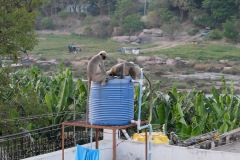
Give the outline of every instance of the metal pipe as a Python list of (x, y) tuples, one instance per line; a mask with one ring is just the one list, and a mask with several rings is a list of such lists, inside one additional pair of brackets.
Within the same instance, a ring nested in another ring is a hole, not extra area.
[(93, 132), (93, 128), (91, 126), (90, 133), (90, 138), (91, 148), (92, 150), (92, 144)]
[[(143, 78), (143, 70), (141, 67), (141, 71), (140, 80), (138, 80), (138, 81), (140, 85), (139, 102), (138, 115), (138, 119), (137, 121), (133, 120), (131, 120), (131, 123), (136, 123), (137, 125), (137, 127), (138, 131), (146, 128), (149, 128), (149, 136), (148, 141), (149, 139), (148, 155), (148, 160), (151, 160), (152, 155), (151, 151), (152, 147), (152, 125), (150, 124), (151, 120), (150, 122), (149, 120), (149, 124), (141, 127), (140, 124), (141, 116), (141, 112), (142, 98), (142, 94)], [(136, 82), (136, 81), (137, 80), (133, 81)], [(150, 110), (151, 112), (151, 109)]]

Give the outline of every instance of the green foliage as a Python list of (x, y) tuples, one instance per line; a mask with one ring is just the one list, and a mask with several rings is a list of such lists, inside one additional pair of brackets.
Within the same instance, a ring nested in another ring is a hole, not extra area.
[[(166, 94), (162, 93), (153, 95), (153, 123), (160, 124), (161, 127), (164, 123), (165, 125), (166, 133), (173, 131), (177, 133), (181, 139), (186, 139), (192, 136), (196, 136), (202, 134), (216, 130), (219, 130), (219, 132), (223, 133), (239, 127), (240, 125), (239, 117), (240, 113), (239, 109), (240, 107), (240, 101), (238, 97), (234, 95), (234, 90), (233, 83), (228, 87), (224, 78), (222, 78), (222, 91), (221, 95), (213, 86), (212, 91), (213, 97), (206, 97), (202, 91), (193, 90), (185, 92), (177, 91), (177, 87), (173, 87), (171, 91)], [(143, 104), (148, 100), (144, 99)]]
[(205, 9), (209, 9), (211, 13), (211, 17), (219, 22), (225, 22), (227, 19), (235, 14), (236, 14), (237, 10), (238, 10), (236, 4), (235, 5), (235, 0), (227, 0), (229, 1), (221, 0), (204, 0), (203, 2), (203, 6)]
[(108, 20), (101, 20), (103, 21), (98, 21), (95, 27), (94, 28), (94, 33), (96, 36), (101, 38), (106, 37), (110, 37), (111, 35), (111, 30), (112, 30), (110, 25), (110, 21)]
[(181, 30), (181, 25), (179, 20), (178, 18), (174, 16), (174, 17), (171, 18), (168, 23), (164, 23), (162, 27), (163, 31), (168, 35), (171, 40), (174, 40), (179, 32), (180, 28)]
[(199, 34), (199, 29), (197, 28), (195, 28), (193, 29), (187, 33), (192, 36), (197, 34), (198, 32)]
[(217, 40), (222, 39), (222, 35), (220, 31), (221, 30), (215, 29), (211, 31), (209, 35), (209, 38), (213, 40)]
[(93, 34), (93, 28), (92, 30), (91, 26), (87, 25), (84, 29), (84, 34), (88, 36), (92, 36)]
[(238, 33), (237, 29), (240, 27), (237, 25), (238, 23), (233, 21), (227, 20), (223, 25), (223, 30), (224, 28), (223, 33), (223, 35), (227, 38), (233, 41), (236, 41), (238, 37)]
[(124, 32), (128, 34), (131, 34), (135, 32), (143, 29), (144, 27), (144, 23), (139, 19), (141, 18), (140, 15), (136, 14), (131, 14), (133, 15), (128, 15), (128, 16), (124, 18), (123, 24)]
[(7, 5), (3, 5), (1, 1), (0, 14), (0, 35), (1, 39), (0, 48), (0, 55), (6, 55), (10, 56), (14, 59), (16, 60), (17, 55), (16, 55), (18, 51), (22, 51), (25, 52), (28, 50), (32, 50), (33, 48), (36, 44), (37, 43), (35, 34), (34, 29), (35, 22), (36, 12), (31, 11), (31, 12), (28, 10), (32, 10), (22, 4), (24, 2), (20, 2), (18, 7), (14, 6), (16, 5), (14, 1), (9, 1), (8, 0)]
[(63, 19), (67, 18), (69, 16), (69, 12), (65, 10), (60, 11), (62, 12), (58, 12), (58, 16)]
[(148, 25), (150, 27), (160, 27), (165, 23), (171, 22), (170, 21), (174, 16), (172, 12), (165, 8), (159, 8), (159, 9), (149, 12), (147, 16), (148, 22), (147, 26)]
[(119, 0), (117, 4), (116, 9), (112, 17), (113, 23), (112, 21), (113, 26), (122, 26), (123, 24), (123, 22), (126, 16), (133, 14), (134, 14), (139, 11), (140, 6), (138, 4), (137, 6), (136, 0), (130, 0), (132, 1), (126, 0)]
[(54, 27), (53, 21), (52, 18), (48, 17), (44, 17), (41, 21), (41, 25), (43, 29), (53, 29)]
[(201, 14), (196, 16), (196, 17), (193, 21), (193, 23), (197, 26), (204, 27), (208, 26), (212, 27), (217, 25), (217, 21), (210, 16), (205, 13), (201, 13)]
[[(86, 85), (79, 79), (74, 83), (72, 73), (69, 68), (64, 69), (64, 66), (60, 69), (59, 73), (55, 74), (50, 77), (44, 75), (37, 67), (34, 67), (30, 69), (22, 69), (12, 73), (12, 77), (7, 77), (7, 72), (3, 72), (2, 68), (0, 72), (8, 81), (1, 80), (0, 87), (4, 88), (0, 93), (1, 96), (0, 101), (0, 112), (3, 114), (2, 119), (12, 119), (12, 121), (7, 120), (7, 123), (0, 122), (0, 127), (3, 135), (8, 132), (12, 133), (17, 132), (20, 127), (26, 128), (29, 123), (32, 123), (32, 129), (61, 123), (63, 121), (73, 119), (73, 115), (72, 113), (75, 109), (77, 114), (75, 118), (80, 118), (79, 113), (85, 110), (87, 95), (87, 89)], [(33, 116), (42, 115), (47, 114), (52, 115), (42, 119), (26, 119), (26, 117)], [(18, 121), (14, 121), (13, 118), (21, 118), (24, 120)]]

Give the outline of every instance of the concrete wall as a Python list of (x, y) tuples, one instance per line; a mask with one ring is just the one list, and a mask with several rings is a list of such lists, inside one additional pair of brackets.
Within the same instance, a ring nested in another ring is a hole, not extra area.
[[(100, 152), (100, 160), (111, 160), (112, 158), (112, 145), (111, 141), (100, 141), (99, 144), (99, 149), (103, 149)], [(61, 160), (62, 158), (62, 150), (61, 150), (59, 151), (58, 151), (50, 153), (37, 156), (24, 159), (22, 160)], [(64, 150), (64, 156), (65, 160), (75, 160), (75, 153), (76, 155), (75, 147), (67, 149)], [(87, 148), (89, 148), (92, 146), (89, 144), (84, 144), (86, 145), (81, 145)], [(92, 148), (95, 149), (95, 143), (93, 143)]]
[[(240, 153), (236, 153), (217, 151), (206, 150), (182, 147), (167, 145), (158, 145), (154, 144), (152, 147), (152, 160), (236, 160), (240, 159)], [(117, 148), (117, 160), (145, 160), (145, 147), (143, 143), (137, 142), (133, 142), (127, 141), (129, 142), (124, 142), (120, 144)]]
[[(152, 160), (236, 160), (240, 159), (240, 153), (225, 152), (221, 151), (217, 151), (198, 149), (181, 147), (168, 145), (159, 145), (153, 144), (152, 149)], [(145, 143), (128, 141), (117, 140), (117, 160), (145, 160)], [(106, 140), (99, 143), (100, 153), (100, 160), (112, 160), (112, 141)], [(61, 160), (62, 151), (55, 152), (26, 159), (24, 160)], [(75, 160), (75, 146), (74, 148), (66, 149), (65, 152), (65, 160)], [(90, 144), (84, 145), (84, 147), (90, 148)], [(93, 148), (95, 148), (95, 144), (93, 144)]]

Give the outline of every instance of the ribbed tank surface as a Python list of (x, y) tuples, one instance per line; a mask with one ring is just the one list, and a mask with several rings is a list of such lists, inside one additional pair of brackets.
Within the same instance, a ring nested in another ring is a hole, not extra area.
[(89, 121), (91, 124), (100, 125), (110, 125), (114, 126), (121, 125), (125, 125), (130, 124), (130, 119), (131, 121), (134, 117), (134, 85), (131, 81), (131, 76), (127, 76), (123, 79), (115, 78), (108, 81), (107, 85), (105, 86), (101, 86), (100, 83), (94, 82), (91, 83), (91, 86), (89, 100)]

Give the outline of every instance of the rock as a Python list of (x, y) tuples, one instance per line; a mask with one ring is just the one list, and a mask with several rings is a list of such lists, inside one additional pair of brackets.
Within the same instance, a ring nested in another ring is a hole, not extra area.
[(136, 58), (136, 62), (139, 63), (145, 62), (150, 60), (152, 58), (148, 56), (139, 56)]
[(167, 59), (166, 61), (166, 65), (168, 65), (173, 66), (175, 63), (176, 62), (172, 59)]
[(142, 44), (143, 43), (147, 43), (151, 42), (152, 37), (151, 34), (146, 34), (143, 32), (138, 35), (140, 36), (138, 36)]
[(138, 36), (130, 36), (129, 40), (132, 42), (135, 42), (139, 39)]
[(112, 41), (113, 40), (117, 41), (121, 43), (125, 43), (125, 41), (129, 41), (129, 36), (115, 36), (117, 37), (112, 37)]
[(160, 29), (152, 29), (152, 36), (159, 37), (163, 37), (164, 35), (163, 31)]
[(150, 29), (143, 29), (143, 33), (148, 34), (152, 34), (152, 30)]

